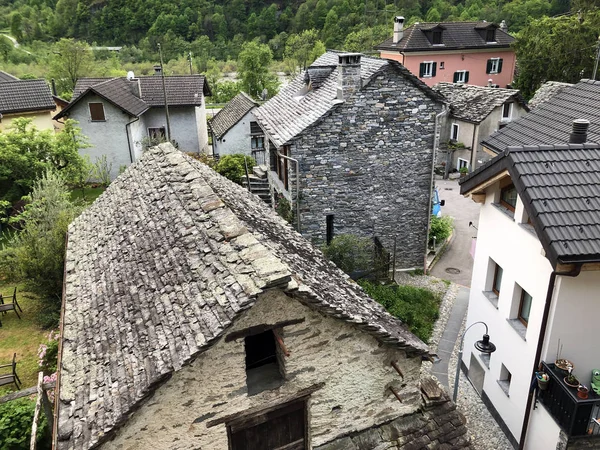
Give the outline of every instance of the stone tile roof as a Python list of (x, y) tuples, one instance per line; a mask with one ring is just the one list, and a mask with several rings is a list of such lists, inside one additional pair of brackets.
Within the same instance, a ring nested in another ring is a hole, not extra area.
[(561, 144), (557, 145), (512, 146), (461, 180), (461, 194), (475, 192), (480, 184), (501, 172), (507, 170), (523, 202), (537, 234), (541, 241), (547, 257), (554, 266), (558, 263), (591, 262), (600, 262), (600, 144)]
[[(67, 115), (69, 110), (88, 92), (94, 93), (104, 98), (132, 116), (138, 116), (151, 107), (164, 107), (165, 103), (161, 76), (147, 76), (137, 78), (131, 81), (124, 77), (114, 78), (87, 78), (79, 79), (76, 84), (72, 101), (67, 108), (63, 109), (55, 118), (60, 118)], [(190, 75), (188, 76), (171, 76), (165, 77), (168, 106), (201, 106), (203, 101), (203, 95), (210, 95), (210, 90), (203, 75)], [(133, 84), (139, 81), (141, 97), (137, 96)]]
[[(401, 52), (420, 51), (430, 51), (439, 52), (447, 50), (468, 49), (485, 49), (508, 48), (514, 40), (514, 38), (494, 24), (485, 22), (451, 22), (429, 23), (417, 23), (405, 29), (403, 37), (398, 43), (394, 44), (392, 37), (386, 40), (375, 48), (379, 50), (393, 50)], [(439, 26), (442, 28), (442, 45), (433, 45), (426, 36), (425, 32), (433, 29)], [(496, 28), (496, 42), (491, 43), (487, 43), (477, 30), (486, 28), (491, 26)]]
[[(258, 121), (277, 147), (283, 146), (323, 117), (337, 105), (343, 102), (337, 99), (338, 56), (340, 52), (328, 51), (320, 57), (304, 72), (300, 74), (274, 97), (259, 107), (254, 114)], [(368, 84), (372, 76), (388, 66), (394, 67), (399, 73), (437, 101), (442, 98), (400, 64), (394, 61), (361, 55), (361, 77), (363, 86)], [(307, 81), (311, 81), (313, 88), (307, 91)]]
[(412, 356), (428, 353), (428, 347), (374, 301), (272, 210), (257, 197), (167, 144), (145, 151), (141, 159), (130, 167), (69, 227), (66, 263), (62, 355), (59, 380), (58, 449), (88, 449), (108, 439), (136, 407), (172, 373), (190, 362), (222, 335), (242, 311), (252, 306), (258, 294), (271, 287), (279, 287), (305, 304), (323, 313), (348, 322), (370, 333), (382, 343), (402, 349)]
[(0, 82), (9, 82), (17, 80), (19, 80), (18, 78), (6, 72), (0, 70)]
[(480, 123), (496, 108), (511, 100), (515, 101), (528, 110), (529, 110), (523, 98), (518, 90), (476, 86), (459, 83), (452, 83), (440, 82), (432, 88), (445, 97), (450, 104), (451, 111), (453, 116), (458, 119), (474, 123)]
[(559, 144), (568, 142), (572, 128), (572, 121), (576, 119), (586, 119), (590, 121), (588, 133), (588, 142), (600, 142), (600, 81), (582, 80), (571, 87), (565, 87), (558, 93), (526, 115), (507, 124), (508, 125), (481, 141), (483, 145), (496, 153), (500, 153), (510, 146), (523, 145)]
[(535, 93), (533, 98), (528, 103), (530, 108), (533, 109), (550, 99), (560, 92), (566, 87), (574, 86), (570, 83), (559, 82), (553, 81), (548, 81), (541, 86)]
[(217, 113), (209, 123), (214, 136), (219, 139), (245, 116), (249, 112), (253, 109), (258, 106), (258, 103), (251, 98), (246, 93), (242, 92), (229, 102)]
[(43, 78), (33, 80), (16, 80), (0, 83), (0, 114), (32, 112), (37, 111), (51, 111), (55, 109), (56, 105), (54, 101), (49, 87)]

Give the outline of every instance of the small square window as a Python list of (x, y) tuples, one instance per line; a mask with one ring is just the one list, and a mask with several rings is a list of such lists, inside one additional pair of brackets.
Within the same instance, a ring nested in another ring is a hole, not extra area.
[(495, 264), (494, 275), (492, 286), (492, 290), (495, 294), (499, 296), (502, 281), (503, 273), (503, 269), (497, 264)]
[(148, 135), (150, 139), (162, 142), (166, 140), (166, 131), (164, 127), (150, 127), (152, 128), (148, 128)]
[(507, 103), (503, 104), (502, 114), (502, 118), (506, 120), (506, 119), (510, 119), (512, 114), (512, 107), (513, 103)]
[(500, 204), (509, 210), (513, 212), (515, 211), (516, 204), (517, 200), (517, 192), (515, 187), (512, 183), (507, 186), (501, 189), (500, 198)]
[(422, 63), (422, 77), (432, 77), (433, 75), (433, 62), (426, 62)]
[(91, 121), (105, 121), (105, 114), (104, 110), (103, 103), (89, 103), (89, 108)]
[(488, 60), (489, 68), (488, 73), (492, 74), (499, 73), (499, 58), (490, 58), (492, 59)]
[(468, 72), (465, 70), (462, 70), (455, 72), (454, 81), (456, 83), (466, 83), (468, 80)]
[(439, 67), (442, 71), (445, 67), (445, 64), (443, 60), (441, 63), (440, 61), (440, 67)]
[(510, 384), (511, 384), (512, 376), (511, 372), (508, 370), (504, 364), (502, 364), (501, 367), (500, 376), (498, 380), (498, 383), (501, 388), (506, 395), (509, 396)]
[(245, 346), (246, 358), (245, 356), (248, 395), (253, 395), (265, 390), (274, 389), (280, 386), (283, 382), (283, 378), (280, 363), (282, 359), (278, 354), (278, 347), (276, 342), (274, 330), (267, 330), (265, 332), (245, 337)]

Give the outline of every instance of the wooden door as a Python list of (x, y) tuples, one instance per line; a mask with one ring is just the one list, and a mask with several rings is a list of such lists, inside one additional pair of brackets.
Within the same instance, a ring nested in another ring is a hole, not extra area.
[(308, 448), (306, 444), (306, 401), (300, 401), (275, 410), (249, 417), (229, 425), (230, 445), (231, 450), (304, 450)]

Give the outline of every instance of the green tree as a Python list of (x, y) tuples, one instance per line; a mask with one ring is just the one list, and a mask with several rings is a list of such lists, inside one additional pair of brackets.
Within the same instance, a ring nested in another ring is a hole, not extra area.
[(311, 60), (311, 55), (315, 46), (319, 40), (317, 30), (312, 29), (303, 31), (301, 34), (294, 34), (290, 36), (286, 44), (285, 57), (296, 60), (298, 66), (304, 69), (315, 60)]
[(0, 35), (0, 55), (5, 62), (8, 62), (13, 51), (13, 45), (11, 41), (7, 38), (3, 36)]
[(377, 45), (379, 44), (389, 37), (389, 31), (387, 26), (378, 26), (374, 27), (364, 28), (347, 35), (344, 45), (345, 50), (353, 52), (363, 52), (371, 50)]
[(77, 79), (91, 74), (94, 62), (94, 57), (90, 47), (87, 43), (71, 39), (65, 39), (63, 38), (53, 46), (53, 57), (51, 58), (49, 76), (56, 80), (57, 87), (59, 92), (72, 92), (75, 86)]
[(238, 57), (238, 76), (240, 77), (243, 91), (256, 98), (260, 98), (263, 90), (267, 90), (269, 98), (277, 93), (279, 83), (275, 75), (269, 72), (269, 68), (272, 61), (272, 53), (268, 45), (259, 43), (255, 41), (245, 43)]

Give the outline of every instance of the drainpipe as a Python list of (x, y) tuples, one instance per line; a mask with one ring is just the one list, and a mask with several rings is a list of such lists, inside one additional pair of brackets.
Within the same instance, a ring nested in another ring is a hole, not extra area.
[(141, 118), (137, 117), (135, 119), (129, 122), (125, 125), (127, 140), (129, 153), (130, 157), (130, 161), (133, 165), (134, 159), (132, 150), (131, 145), (131, 141), (129, 135), (129, 125), (136, 122)]
[(299, 164), (298, 160), (285, 155), (281, 154), (277, 148), (277, 156), (288, 160), (293, 162), (296, 166), (296, 205), (297, 225), (297, 229), (298, 233), (301, 233), (300, 205), (300, 181)]
[(431, 220), (431, 211), (433, 195), (434, 181), (434, 172), (437, 152), (439, 140), (438, 137), (438, 129), (440, 125), (440, 119), (449, 113), (449, 109), (445, 108), (444, 110), (439, 113), (435, 116), (434, 127), (434, 137), (431, 168), (431, 173), (430, 192), (427, 213), (427, 223), (425, 245), (424, 264), (423, 268), (425, 275), (427, 272), (427, 257), (428, 251), (429, 231)]
[[(556, 278), (556, 276), (562, 276), (577, 277), (581, 271), (582, 263), (576, 265), (574, 269), (568, 272), (557, 272), (555, 269), (551, 274), (549, 281), (545, 305), (539, 337), (532, 371), (532, 375), (536, 372), (540, 363), (542, 349), (546, 335), (547, 324), (553, 296)], [(533, 392), (529, 392), (522, 427), (521, 435), (518, 450), (523, 450), (525, 445), (528, 425), (534, 396)]]

